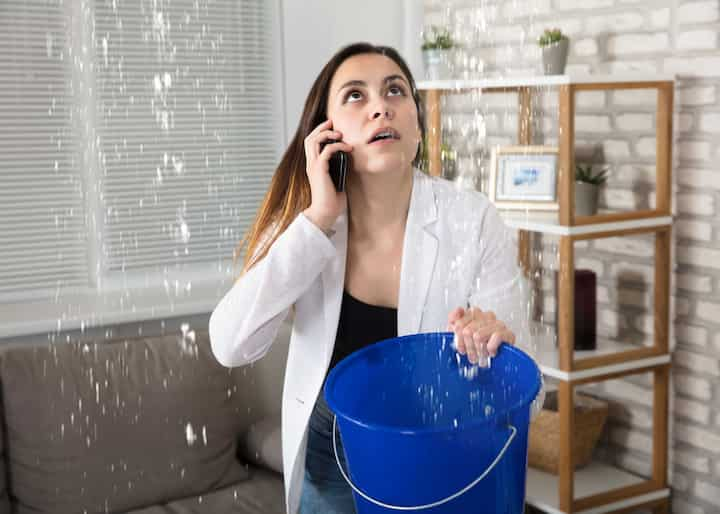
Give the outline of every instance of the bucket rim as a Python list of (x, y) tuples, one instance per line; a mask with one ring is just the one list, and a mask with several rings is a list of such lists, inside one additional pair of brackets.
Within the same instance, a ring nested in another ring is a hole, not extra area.
[[(415, 427), (366, 422), (341, 411), (334, 399), (329, 393), (342, 371), (355, 360), (362, 357), (365, 353), (384, 345), (397, 344), (400, 340), (417, 338), (419, 336), (433, 336), (452, 339), (455, 335), (451, 332), (426, 332), (424, 333), (410, 334), (382, 340), (358, 350), (342, 360), (330, 371), (323, 388), (323, 392), (326, 402), (333, 414), (337, 417), (348, 421), (356, 425), (373, 430), (411, 435), (430, 434), (452, 430), (457, 430), (461, 427), (450, 424), (430, 427)], [(542, 375), (536, 361), (526, 353), (513, 345), (503, 342), (498, 349), (498, 353), (508, 351), (517, 355), (521, 358), (527, 359), (534, 369), (536, 378), (536, 386), (507, 408), (504, 414), (513, 413), (521, 407), (528, 405), (537, 397), (542, 386)], [(480, 420), (474, 420), (463, 424), (462, 428), (475, 427), (496, 423), (500, 415), (494, 415)]]

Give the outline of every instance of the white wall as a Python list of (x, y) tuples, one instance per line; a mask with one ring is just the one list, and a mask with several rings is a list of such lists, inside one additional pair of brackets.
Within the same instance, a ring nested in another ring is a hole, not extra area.
[(315, 78), (329, 58), (344, 45), (360, 41), (391, 46), (397, 49), (406, 60), (417, 80), (421, 64), (419, 43), (423, 17), (423, 0), (365, 0), (359, 1), (337, 0), (282, 0), (285, 75), (284, 80), (286, 114), (285, 118), (286, 144), (290, 140), (297, 127), (306, 96)]

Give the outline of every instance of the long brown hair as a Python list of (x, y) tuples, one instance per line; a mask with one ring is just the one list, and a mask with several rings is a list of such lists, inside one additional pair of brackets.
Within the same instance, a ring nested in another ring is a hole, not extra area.
[[(361, 54), (379, 54), (392, 59), (400, 68), (409, 82), (418, 114), (418, 121), (423, 142), (425, 133), (423, 112), (420, 100), (413, 77), (406, 63), (395, 49), (385, 46), (377, 46), (367, 43), (356, 43), (347, 46), (338, 51), (323, 68), (313, 84), (307, 97), (298, 127), (273, 176), (271, 183), (250, 229), (244, 237), (235, 252), (235, 261), (239, 257), (244, 246), (247, 245), (242, 273), (246, 271), (265, 256), (271, 245), (286, 229), (299, 213), (311, 205), (311, 192), (306, 170), (306, 158), (304, 146), (304, 140), (318, 125), (327, 119), (326, 115), (330, 83), (336, 71), (344, 61), (353, 56)], [(421, 151), (419, 146), (413, 164), (418, 165), (421, 158)]]

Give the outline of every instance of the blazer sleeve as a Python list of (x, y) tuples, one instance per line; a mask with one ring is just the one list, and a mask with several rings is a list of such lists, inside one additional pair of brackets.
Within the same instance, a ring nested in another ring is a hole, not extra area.
[(469, 298), (470, 305), (494, 312), (497, 318), (502, 321), (515, 333), (519, 345), (527, 344), (529, 335), (527, 285), (517, 265), (517, 247), (510, 232), (494, 206), (488, 202), (476, 247), (479, 252), (473, 285)]
[(257, 360), (266, 354), (275, 338), (279, 328), (292, 306), (310, 286), (326, 265), (338, 252), (325, 233), (301, 213), (273, 243), (265, 257), (239, 278), (214, 309), (209, 319), (209, 333), (213, 354), (222, 365), (229, 367), (241, 366)]

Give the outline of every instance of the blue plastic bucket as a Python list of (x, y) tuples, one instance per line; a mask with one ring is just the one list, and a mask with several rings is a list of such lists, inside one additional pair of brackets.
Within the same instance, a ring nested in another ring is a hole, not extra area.
[(503, 344), (489, 368), (474, 367), (452, 347), (453, 333), (427, 333), (386, 340), (364, 348), (341, 361), (329, 374), (324, 391), (327, 403), (336, 416), (348, 469), (341, 470), (353, 489), (358, 514), (373, 514), (408, 511), (437, 514), (484, 513), (522, 514), (524, 505), (530, 406), (541, 386), (540, 371), (532, 358), (516, 348)]

